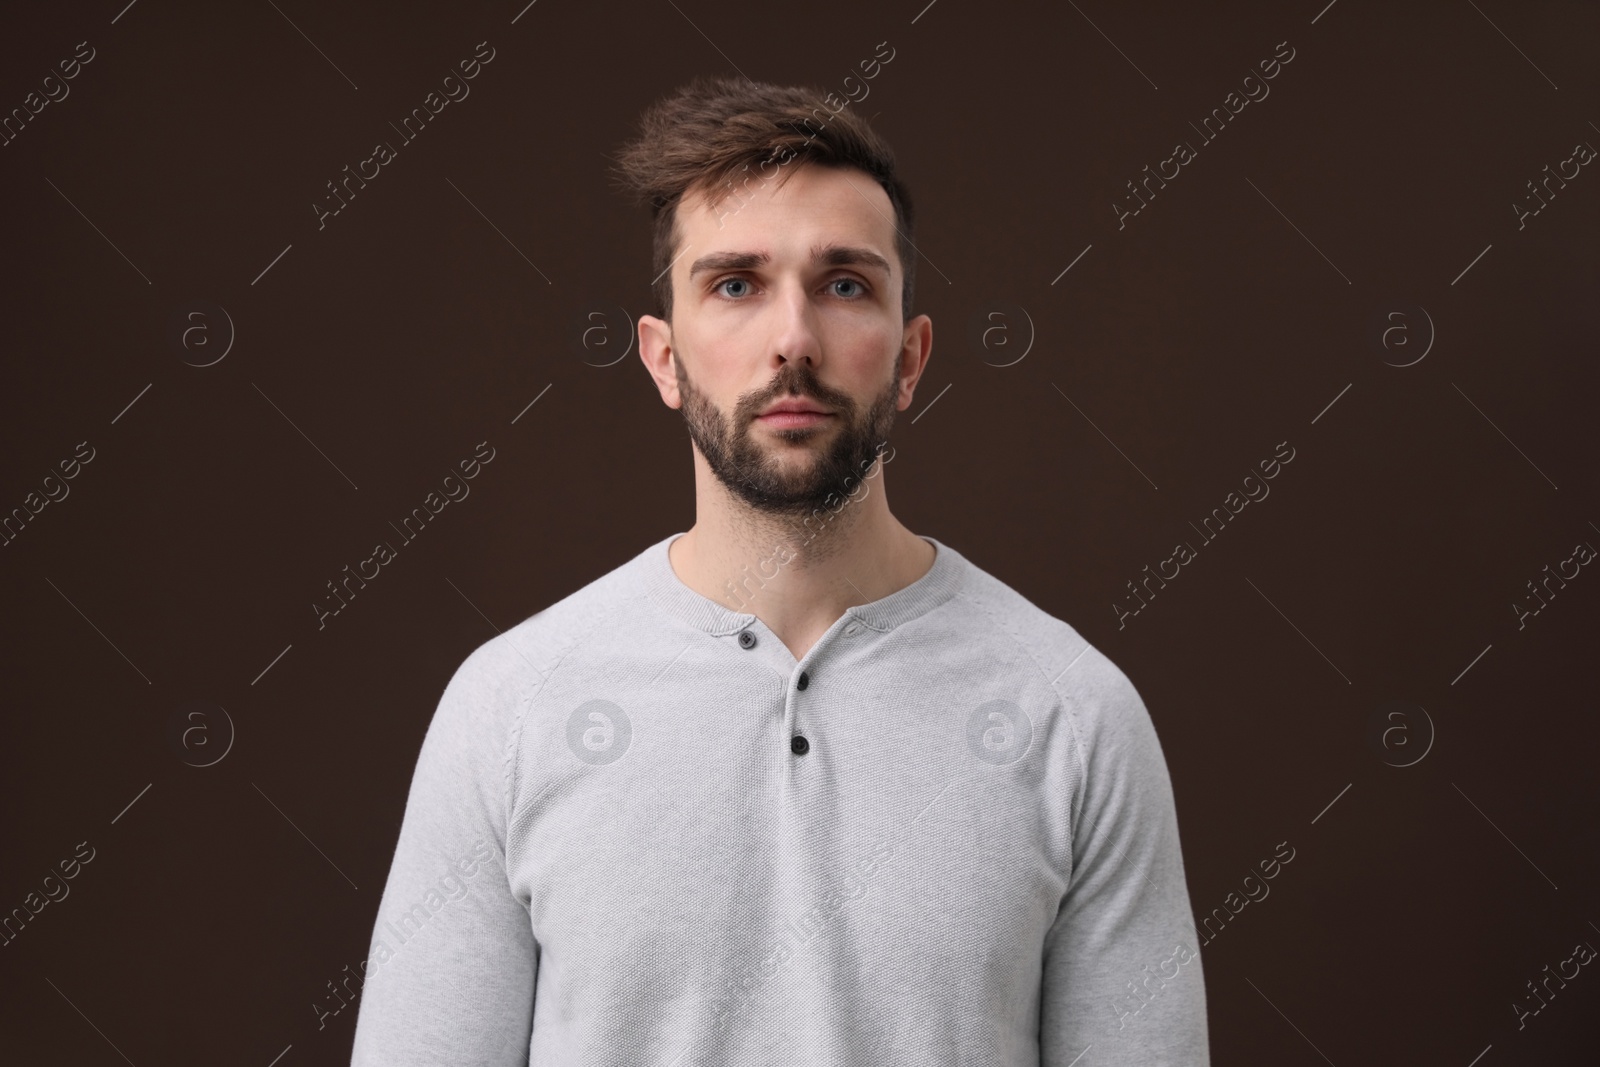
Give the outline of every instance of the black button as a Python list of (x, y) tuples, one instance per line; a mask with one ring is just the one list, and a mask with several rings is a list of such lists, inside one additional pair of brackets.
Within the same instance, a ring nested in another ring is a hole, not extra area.
[(805, 755), (809, 750), (809, 741), (802, 735), (794, 735), (791, 740), (791, 751), (798, 755)]
[(748, 630), (743, 630), (738, 635), (738, 640), (740, 647), (747, 650), (755, 646), (756, 642), (756, 637), (754, 633)]
[(802, 671), (799, 676), (797, 682), (797, 690), (805, 690), (809, 684), (809, 676), (807, 672)]

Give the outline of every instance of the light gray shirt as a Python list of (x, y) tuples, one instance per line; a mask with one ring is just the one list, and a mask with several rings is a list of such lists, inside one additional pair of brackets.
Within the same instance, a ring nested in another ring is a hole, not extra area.
[(674, 535), (471, 652), (448, 682), (421, 747), (361, 986), (353, 1066), (744, 1067), (759, 1065), (1106, 1067), (1209, 1064), (1204, 987), (1168, 770), (1150, 716), (1129, 678), (1074, 630), (936, 539), (932, 570), (895, 594), (848, 609), (799, 661), (758, 616), (703, 597), (677, 578), (667, 554)]

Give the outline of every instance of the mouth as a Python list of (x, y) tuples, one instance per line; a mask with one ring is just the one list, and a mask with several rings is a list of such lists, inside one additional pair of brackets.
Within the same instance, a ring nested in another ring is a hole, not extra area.
[(826, 414), (830, 413), (816, 402), (804, 397), (789, 397), (772, 402), (761, 414), (761, 418), (767, 415), (783, 413), (801, 413)]
[(756, 421), (776, 429), (804, 427), (814, 425), (833, 416), (816, 402), (806, 397), (795, 396), (779, 399), (770, 404), (766, 410), (756, 417)]
[(828, 413), (811, 410), (798, 410), (780, 409), (758, 416), (756, 421), (773, 428), (791, 428), (815, 425), (833, 416)]

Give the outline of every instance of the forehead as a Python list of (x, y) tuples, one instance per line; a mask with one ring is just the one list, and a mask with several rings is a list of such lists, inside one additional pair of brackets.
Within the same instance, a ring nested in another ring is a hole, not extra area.
[(768, 181), (753, 167), (734, 180), (731, 192), (725, 184), (721, 201), (712, 207), (704, 190), (693, 190), (684, 196), (677, 213), (680, 240), (673, 273), (684, 273), (695, 259), (711, 252), (768, 252), (776, 261), (803, 261), (813, 247), (830, 244), (850, 245), (875, 250), (892, 264), (896, 263), (893, 207), (886, 192), (870, 175), (859, 169), (792, 164), (778, 169), (767, 168)]

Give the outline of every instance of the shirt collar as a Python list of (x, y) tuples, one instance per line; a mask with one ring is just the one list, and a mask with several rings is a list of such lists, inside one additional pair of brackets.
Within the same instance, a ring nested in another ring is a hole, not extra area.
[[(670, 616), (713, 635), (725, 635), (745, 629), (758, 618), (754, 613), (737, 611), (688, 587), (672, 568), (668, 552), (670, 546), (683, 532), (673, 534), (650, 546), (635, 559), (647, 597)], [(921, 616), (956, 595), (968, 564), (964, 557), (935, 538), (919, 535), (936, 549), (936, 557), (929, 571), (911, 584), (875, 601), (846, 608), (846, 612), (866, 626), (884, 632)]]

